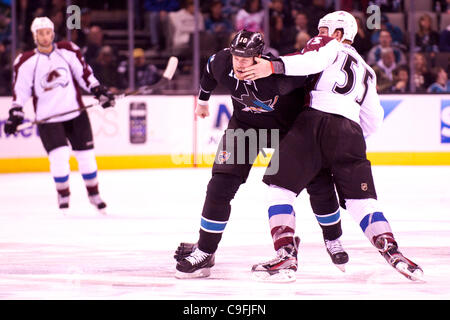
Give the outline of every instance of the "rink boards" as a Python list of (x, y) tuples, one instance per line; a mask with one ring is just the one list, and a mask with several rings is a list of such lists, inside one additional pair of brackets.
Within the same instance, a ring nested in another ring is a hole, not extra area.
[[(103, 110), (99, 105), (89, 110), (95, 140), (95, 145), (99, 169), (170, 168), (207, 167), (212, 165), (215, 151), (232, 111), (231, 98), (226, 95), (215, 95), (210, 98), (210, 118), (198, 119), (194, 116), (195, 96), (135, 96), (117, 100), (116, 107)], [(383, 95), (380, 99), (386, 114), (381, 130), (367, 139), (368, 155), (374, 165), (450, 165), (450, 95)], [(12, 97), (0, 97), (0, 122), (0, 172), (48, 171), (48, 162), (45, 152), (40, 141), (36, 127), (22, 131), (14, 136), (6, 136), (3, 131)], [(31, 99), (25, 107), (26, 121), (35, 119)], [(259, 155), (257, 163), (259, 166), (267, 164), (270, 158)], [(86, 96), (84, 100), (86, 104), (93, 103), (94, 98)], [(71, 158), (71, 167), (76, 170), (76, 162)]]

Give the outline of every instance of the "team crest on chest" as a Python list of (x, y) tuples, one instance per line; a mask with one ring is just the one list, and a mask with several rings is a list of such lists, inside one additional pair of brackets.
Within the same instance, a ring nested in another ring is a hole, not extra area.
[(49, 91), (57, 87), (58, 86), (65, 87), (69, 84), (68, 71), (64, 68), (59, 68), (53, 69), (43, 76), (40, 82), (41, 86), (44, 90), (45, 91)]
[(270, 112), (274, 111), (274, 106), (277, 102), (279, 97), (277, 94), (273, 99), (269, 100), (263, 101), (256, 97), (254, 92), (252, 90), (248, 90), (247, 86), (244, 83), (244, 87), (247, 93), (241, 95), (239, 98), (232, 96), (232, 99), (240, 103), (245, 106), (242, 110), (247, 112), (258, 113)]

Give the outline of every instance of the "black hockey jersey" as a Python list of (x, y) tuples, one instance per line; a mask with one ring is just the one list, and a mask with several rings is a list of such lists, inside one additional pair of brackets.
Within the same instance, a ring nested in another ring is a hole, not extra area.
[[(213, 91), (219, 83), (230, 91), (233, 107), (233, 116), (239, 121), (251, 127), (258, 128), (279, 129), (283, 132), (288, 131), (303, 105), (304, 97), (304, 93), (303, 86), (307, 77), (303, 76), (292, 76), (278, 75), (274, 74), (268, 77), (259, 79), (254, 81), (238, 80), (234, 73), (232, 63), (232, 56), (229, 49), (224, 49), (210, 57), (208, 61), (201, 79), (199, 97), (200, 100), (207, 101)], [(276, 58), (271, 55), (263, 55), (262, 58), (273, 60)]]

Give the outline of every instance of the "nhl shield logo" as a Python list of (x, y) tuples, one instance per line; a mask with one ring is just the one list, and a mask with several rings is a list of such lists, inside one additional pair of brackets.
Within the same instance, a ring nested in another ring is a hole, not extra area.
[(222, 151), (218, 153), (218, 162), (221, 164), (225, 163), (230, 157), (231, 155), (231, 153), (226, 151)]
[(367, 183), (361, 183), (361, 190), (363, 191), (367, 191), (368, 190), (368, 186)]

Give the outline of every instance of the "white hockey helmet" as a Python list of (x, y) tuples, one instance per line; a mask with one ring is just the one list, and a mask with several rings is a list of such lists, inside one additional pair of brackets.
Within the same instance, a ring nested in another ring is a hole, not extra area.
[(343, 29), (343, 36), (341, 42), (345, 40), (349, 40), (349, 41), (353, 42), (358, 30), (357, 24), (356, 20), (353, 15), (345, 11), (336, 11), (326, 15), (319, 20), (318, 28), (324, 27), (328, 27), (328, 35), (330, 36), (338, 29)]
[(52, 21), (47, 17), (36, 17), (33, 21), (31, 25), (31, 30), (34, 36), (35, 33), (36, 35), (36, 31), (40, 29), (49, 28), (53, 31), (54, 31), (54, 25)]

